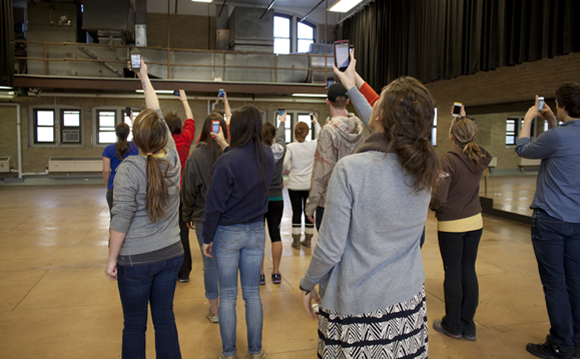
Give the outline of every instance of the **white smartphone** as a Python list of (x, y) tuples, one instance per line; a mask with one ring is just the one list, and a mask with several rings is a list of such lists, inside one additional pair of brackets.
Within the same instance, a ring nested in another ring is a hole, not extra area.
[(462, 107), (462, 103), (456, 102), (454, 103), (453, 112), (453, 116), (460, 116)]
[(348, 66), (350, 62), (349, 40), (342, 40), (340, 41), (334, 41), (334, 55), (335, 65), (340, 71), (344, 72)]
[(541, 111), (542, 111), (542, 110), (544, 106), (544, 97), (538, 97), (538, 110)]

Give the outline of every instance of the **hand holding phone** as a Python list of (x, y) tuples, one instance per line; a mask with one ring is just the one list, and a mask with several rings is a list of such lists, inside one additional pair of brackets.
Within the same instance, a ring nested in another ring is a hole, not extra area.
[(334, 41), (334, 54), (335, 66), (343, 73), (350, 64), (350, 56), (349, 41), (347, 40)]
[(212, 131), (210, 132), (218, 134), (220, 131), (220, 123), (221, 122), (213, 120), (215, 121), (212, 121)]
[(452, 115), (455, 117), (460, 116), (463, 104), (458, 102), (455, 102), (452, 109)]
[(545, 101), (544, 98), (545, 97), (538, 97), (538, 111), (541, 112), (543, 110)]
[(173, 95), (176, 96), (180, 96), (180, 91), (179, 90), (175, 90), (174, 92), (173, 90)]
[(131, 117), (131, 109), (130, 107), (126, 107), (125, 112), (125, 113), (127, 117)]
[(133, 50), (130, 52), (131, 62), (131, 69), (134, 71), (139, 71), (141, 67), (141, 55), (139, 51), (137, 50)]
[(218, 96), (221, 100), (222, 99), (225, 97), (225, 93), (224, 89), (219, 89)]
[(285, 113), (285, 109), (283, 108), (278, 108), (278, 114), (280, 117), (284, 115)]

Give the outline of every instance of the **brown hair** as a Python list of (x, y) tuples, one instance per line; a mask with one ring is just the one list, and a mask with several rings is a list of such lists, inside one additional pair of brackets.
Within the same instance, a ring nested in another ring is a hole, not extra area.
[[(166, 181), (167, 173), (169, 166), (165, 159), (155, 158), (152, 154), (161, 150), (167, 145), (167, 128), (162, 119), (158, 117), (157, 112), (151, 109), (148, 109), (141, 112), (137, 117), (133, 126), (134, 136), (134, 142), (142, 152), (147, 153), (146, 172), (147, 177), (146, 200), (146, 208), (149, 219), (153, 222), (165, 217), (165, 208), (167, 204), (169, 193), (168, 185)], [(166, 165), (165, 173), (163, 173), (160, 164), (163, 161)]]
[(454, 143), (461, 148), (466, 157), (477, 164), (480, 164), (481, 159), (484, 155), (479, 146), (474, 141), (477, 136), (478, 130), (474, 120), (472, 118), (461, 116), (453, 119), (450, 129), (450, 133), (453, 137)]
[(263, 143), (267, 145), (268, 146), (272, 146), (273, 144), (274, 139), (276, 136), (276, 129), (274, 125), (273, 126), (270, 122), (266, 122), (263, 124), (262, 135), (263, 139)]
[(164, 115), (164, 118), (170, 130), (172, 135), (176, 135), (181, 134), (182, 130), (182, 123), (180, 118), (177, 113), (178, 112), (172, 111)]
[(562, 108), (567, 112), (569, 117), (574, 118), (580, 118), (580, 85), (577, 83), (565, 83), (558, 88), (555, 93), (558, 107)]
[(211, 170), (213, 165), (218, 158), (223, 152), (221, 148), (214, 139), (211, 138), (212, 126), (213, 121), (220, 121), (220, 127), (223, 132), (224, 138), (228, 139), (228, 131), (226, 122), (225, 122), (223, 114), (219, 111), (214, 111), (209, 114), (204, 121), (202, 128), (201, 134), (199, 138), (199, 143), (204, 142), (208, 147), (208, 154), (209, 152), (208, 161), (208, 184), (211, 179)]
[(115, 144), (116, 154), (117, 158), (121, 161), (123, 160), (122, 155), (126, 153), (129, 149), (129, 144), (127, 138), (130, 132), (130, 128), (128, 124), (124, 123), (120, 123), (116, 125), (115, 130), (118, 140)]
[(402, 166), (407, 173), (414, 176), (415, 180), (412, 186), (418, 191), (426, 189), (432, 190), (436, 182), (438, 166), (438, 158), (436, 152), (431, 143), (430, 134), (433, 126), (434, 110), (433, 100), (430, 93), (421, 82), (411, 77), (402, 77), (393, 81), (383, 89), (379, 103), (379, 113), (383, 114), (383, 125), (386, 137), (389, 143), (389, 152), (394, 152), (399, 156)]
[(305, 139), (309, 132), (309, 128), (307, 124), (303, 122), (299, 122), (295, 125), (294, 132), (294, 136), (299, 143), (301, 143), (305, 141)]

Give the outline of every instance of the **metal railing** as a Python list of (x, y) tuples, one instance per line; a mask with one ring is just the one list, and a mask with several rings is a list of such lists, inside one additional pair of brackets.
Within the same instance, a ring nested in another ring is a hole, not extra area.
[[(190, 68), (205, 71), (211, 69), (213, 75), (220, 72), (222, 81), (236, 81), (240, 75), (252, 76), (254, 74), (261, 74), (255, 81), (261, 82), (325, 83), (328, 76), (332, 77), (332, 55), (302, 54), (289, 54), (281, 55), (270, 53), (241, 51), (205, 50), (162, 47), (138, 47), (149, 67), (166, 67), (165, 72), (160, 69), (155, 70), (157, 77), (169, 79), (182, 80), (175, 72), (179, 68)], [(130, 51), (134, 46), (111, 44), (97, 44), (24, 41), (19, 40), (15, 42), (26, 44), (27, 56), (15, 56), (16, 60), (22, 64), (18, 67), (17, 74), (30, 74), (50, 76), (55, 75), (93, 77), (124, 77), (123, 69), (127, 67)], [(83, 66), (79, 75), (79, 64), (97, 64), (94, 68)], [(71, 61), (75, 63), (77, 69), (73, 74), (70, 65)], [(102, 73), (101, 66), (107, 68), (109, 72)], [(264, 75), (265, 71), (272, 72), (270, 77)], [(238, 64), (245, 61), (252, 64)], [(288, 79), (296, 79), (299, 81), (288, 81)], [(187, 57), (192, 61), (183, 61)], [(212, 63), (203, 63), (210, 59)], [(176, 57), (181, 58), (177, 62)]]

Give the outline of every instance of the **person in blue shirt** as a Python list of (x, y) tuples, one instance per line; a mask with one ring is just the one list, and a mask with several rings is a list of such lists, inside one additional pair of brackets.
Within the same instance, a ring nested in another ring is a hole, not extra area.
[[(539, 358), (559, 358), (570, 359), (580, 356), (580, 84), (569, 83), (561, 86), (556, 90), (556, 107), (558, 119), (564, 123), (559, 127), (556, 117), (549, 106), (545, 104), (543, 108), (539, 109), (537, 96), (536, 103), (526, 114), (515, 151), (522, 158), (541, 159), (535, 196), (530, 208), (534, 210), (532, 220), (532, 240), (544, 292), (551, 329), (544, 344), (527, 344), (526, 350)], [(532, 122), (538, 116), (548, 121), (549, 129), (534, 140), (530, 139)]]
[[(129, 142), (127, 140), (130, 133), (130, 128), (128, 124), (124, 123), (120, 123), (114, 128), (117, 136), (117, 142), (106, 147), (102, 154), (103, 160), (103, 178), (107, 188), (106, 198), (110, 214), (113, 204), (113, 188), (115, 173), (116, 169), (122, 161), (122, 160), (131, 155), (138, 155), (138, 149), (133, 141)], [(131, 120), (132, 118), (132, 112), (131, 114)]]

